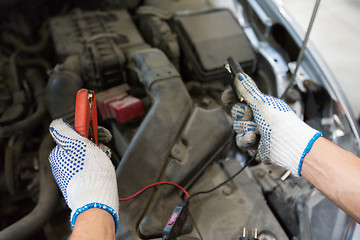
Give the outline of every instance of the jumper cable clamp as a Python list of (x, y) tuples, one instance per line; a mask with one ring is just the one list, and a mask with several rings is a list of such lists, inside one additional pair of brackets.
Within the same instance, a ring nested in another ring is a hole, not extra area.
[(76, 99), (75, 114), (75, 120), (74, 127), (77, 132), (81, 135), (91, 140), (96, 144), (98, 144), (98, 126), (97, 115), (96, 100), (94, 91), (89, 90), (85, 89), (80, 89), (77, 93)]
[(242, 102), (243, 100), (244, 99), (240, 99), (236, 93), (236, 88), (234, 84), (234, 79), (238, 73), (242, 73), (244, 72), (242, 68), (239, 63), (235, 57), (229, 57), (224, 65), (224, 67), (228, 74), (227, 81), (228, 79), (228, 84), (230, 85), (235, 96), (238, 101)]

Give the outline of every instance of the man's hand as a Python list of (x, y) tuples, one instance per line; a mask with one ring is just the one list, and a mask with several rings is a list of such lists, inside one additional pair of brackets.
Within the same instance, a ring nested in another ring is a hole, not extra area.
[[(316, 139), (323, 134), (310, 127), (300, 120), (288, 105), (280, 99), (263, 94), (257, 87), (254, 81), (247, 75), (243, 73), (239, 73), (235, 78), (234, 82), (237, 90), (237, 95), (245, 100), (247, 104), (239, 103), (235, 103), (232, 108), (231, 114), (234, 119), (233, 127), (237, 134), (236, 139), (237, 144), (240, 148), (249, 146), (255, 142), (256, 134), (260, 133), (260, 142), (258, 148), (257, 159), (266, 163), (273, 162), (291, 171), (296, 176), (301, 176), (300, 172), (302, 167), (302, 163), (305, 156), (310, 150)], [(230, 89), (224, 92), (222, 97), (224, 104), (229, 104), (233, 103), (235, 98), (234, 94)]]
[[(272, 162), (284, 167), (292, 172), (295, 176), (300, 176), (300, 172), (305, 178), (330, 199), (358, 222), (360, 221), (360, 191), (358, 185), (360, 178), (360, 159), (353, 154), (339, 147), (322, 137), (320, 132), (313, 129), (300, 120), (287, 104), (281, 100), (261, 93), (252, 79), (245, 74), (238, 74), (235, 79), (235, 84), (239, 98), (244, 98), (247, 104), (241, 103), (236, 103), (234, 94), (231, 90), (223, 91), (222, 100), (225, 105), (233, 104), (231, 114), (234, 119), (234, 129), (237, 133), (237, 143), (239, 147), (244, 147), (254, 143), (257, 131), (261, 137), (257, 155), (259, 159), (268, 162)], [(252, 114), (254, 118), (252, 121)]]
[[(70, 220), (73, 228), (79, 214), (89, 209), (96, 208), (104, 210), (110, 213), (114, 219), (115, 223), (115, 230), (118, 226), (118, 213), (119, 205), (115, 169), (110, 159), (111, 155), (111, 150), (102, 144), (98, 146), (88, 139), (83, 137), (75, 131), (61, 119), (56, 119), (50, 125), (50, 132), (57, 145), (50, 154), (49, 159), (54, 177), (69, 207), (72, 211)], [(99, 141), (110, 141), (111, 135), (109, 131), (103, 128), (99, 128)]]

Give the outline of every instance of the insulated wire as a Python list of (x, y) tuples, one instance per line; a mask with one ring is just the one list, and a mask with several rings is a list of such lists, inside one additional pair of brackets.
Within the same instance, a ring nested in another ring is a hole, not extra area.
[[(229, 182), (237, 176), (251, 163), (255, 160), (257, 154), (257, 150), (254, 155), (252, 157), (241, 169), (226, 180), (213, 188), (209, 190), (205, 191), (201, 191), (193, 194), (187, 199), (183, 202), (189, 202), (191, 198), (203, 194), (207, 194), (212, 192), (216, 190), (222, 186)], [(194, 225), (199, 236), (201, 240), (204, 240), (199, 229), (194, 220), (189, 210), (189, 216)]]
[(201, 240), (204, 240), (204, 238), (203, 238), (201, 233), (197, 225), (194, 220), (194, 219), (191, 214), (192, 213), (188, 212), (189, 213), (189, 217), (195, 227), (198, 234)]
[(253, 162), (256, 157), (257, 153), (257, 151), (253, 156), (241, 169), (226, 180), (221, 183), (213, 188), (205, 191), (201, 191), (193, 194), (191, 195), (190, 196), (187, 200), (188, 201), (194, 197), (199, 195), (204, 194), (210, 193), (216, 190), (222, 186), (229, 182), (237, 176), (252, 162)]
[[(140, 190), (134, 194), (128, 197), (124, 198), (119, 198), (119, 201), (127, 201), (136, 197), (141, 194), (145, 191), (153, 187), (160, 185), (165, 185), (165, 184), (174, 186), (178, 188), (183, 191), (187, 198), (187, 199), (184, 200), (183, 205), (187, 205), (191, 198), (192, 198), (199, 195), (204, 194), (210, 193), (216, 190), (222, 186), (229, 182), (237, 176), (251, 163), (255, 160), (257, 154), (257, 150), (254, 155), (252, 157), (241, 169), (226, 180), (218, 185), (211, 189), (206, 191), (202, 191), (189, 195), (189, 193), (184, 188), (177, 184), (172, 182), (166, 181), (157, 182), (149, 185)], [(201, 240), (204, 240), (199, 229), (194, 220), (190, 212), (189, 211), (189, 216), (194, 225), (199, 236)], [(166, 240), (166, 237), (164, 237), (163, 240)]]
[(141, 194), (148, 189), (154, 187), (158, 185), (163, 185), (165, 184), (174, 186), (178, 188), (183, 191), (187, 198), (189, 199), (190, 195), (189, 194), (184, 188), (177, 184), (172, 182), (166, 181), (163, 181), (159, 182), (153, 183), (147, 186), (130, 196), (125, 198), (119, 198), (119, 201), (126, 201), (136, 197), (137, 196)]
[(197, 192), (191, 195), (181, 186), (175, 183), (168, 181), (162, 181), (150, 184), (128, 197), (124, 198), (119, 198), (119, 201), (127, 201), (136, 197), (141, 194), (145, 191), (156, 186), (161, 185), (171, 185), (176, 187), (182, 191), (186, 196), (188, 198), (183, 201), (187, 203), (191, 200), (190, 199), (198, 195), (210, 193), (216, 190), (222, 186), (229, 182), (237, 176), (256, 158), (257, 152), (253, 155), (253, 156), (240, 170), (230, 177), (223, 182), (211, 189), (204, 191)]

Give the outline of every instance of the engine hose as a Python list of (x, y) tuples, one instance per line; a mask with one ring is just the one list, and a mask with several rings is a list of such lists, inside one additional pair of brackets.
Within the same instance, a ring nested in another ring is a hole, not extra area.
[(14, 134), (18, 134), (22, 132), (27, 129), (32, 128), (36, 126), (42, 122), (41, 120), (44, 116), (46, 112), (46, 108), (44, 96), (44, 81), (41, 76), (41, 75), (37, 70), (33, 69), (29, 69), (26, 73), (26, 77), (28, 80), (33, 90), (35, 99), (37, 106), (36, 111), (28, 117), (13, 124), (1, 127), (0, 128), (0, 138), (5, 138), (10, 136)]
[(28, 53), (36, 53), (40, 52), (44, 50), (48, 42), (50, 35), (49, 37), (48, 28), (48, 21), (47, 21), (41, 26), (40, 31), (40, 39), (37, 44), (33, 45), (28, 45), (24, 43), (22, 39), (8, 32), (4, 32), (2, 35), (2, 40), (8, 44), (10, 44), (20, 51)]
[(47, 84), (45, 98), (47, 109), (52, 119), (62, 118), (66, 120), (67, 122), (71, 122), (74, 118), (75, 108), (76, 94), (78, 90), (82, 88), (84, 84), (82, 80), (82, 67), (80, 59), (78, 56), (69, 56), (63, 64), (56, 66), (53, 71)]
[[(131, 58), (134, 68), (138, 73), (141, 80), (145, 85), (149, 94), (152, 98), (154, 103), (129, 145), (116, 171), (119, 192), (123, 196), (129, 195), (151, 183), (159, 181), (160, 177), (170, 153), (170, 150), (189, 115), (192, 108), (192, 101), (177, 70), (160, 50), (156, 49), (146, 49), (133, 53)], [(137, 228), (139, 222), (151, 198), (151, 191), (141, 195), (141, 200), (126, 202), (120, 206), (120, 224), (116, 239), (128, 239), (125, 237), (131, 235), (134, 239), (138, 239)]]
[(31, 66), (38, 66), (42, 68), (46, 71), (50, 70), (52, 68), (50, 63), (44, 59), (39, 57), (40, 58), (29, 58), (25, 59), (23, 58), (18, 60), (19, 65), (22, 66), (28, 67)]
[(11, 136), (8, 142), (8, 145), (5, 150), (4, 165), (4, 171), (5, 183), (8, 190), (11, 195), (14, 196), (17, 192), (18, 186), (18, 182), (15, 180), (17, 180), (15, 176), (15, 167), (19, 156), (22, 151), (25, 141), (27, 138), (28, 134), (24, 134), (16, 136), (16, 135)]
[(18, 75), (17, 66), (17, 61), (18, 51), (15, 51), (10, 57), (9, 61), (11, 74), (13, 79), (12, 83), (13, 85), (14, 91), (19, 91), (20, 89), (20, 84)]
[(16, 240), (26, 239), (30, 238), (33, 234), (37, 232), (48, 222), (51, 217), (59, 199), (59, 191), (56, 183), (52, 174), (50, 165), (48, 159), (48, 157), (55, 144), (52, 139), (49, 133), (43, 138), (39, 150), (39, 165), (40, 187), (39, 198), (37, 204), (33, 210), (27, 215), (18, 221), (4, 229), (5, 230), (0, 231), (0, 239), (18, 239)]
[[(7, 106), (8, 108), (5, 112), (5, 113), (1, 115), (0, 122), (1, 125), (4, 124), (16, 121), (16, 120), (21, 118), (24, 114), (26, 109), (25, 110), (24, 102), (21, 100), (17, 100), (15, 96), (19, 94), (19, 92), (21, 96), (22, 91), (21, 84), (19, 80), (19, 76), (17, 67), (18, 63), (18, 57), (19, 51), (14, 51), (9, 58), (9, 68), (12, 80), (10, 83), (11, 94), (15, 98), (13, 99), (13, 103), (11, 106)], [(9, 97), (12, 98), (11, 96)]]

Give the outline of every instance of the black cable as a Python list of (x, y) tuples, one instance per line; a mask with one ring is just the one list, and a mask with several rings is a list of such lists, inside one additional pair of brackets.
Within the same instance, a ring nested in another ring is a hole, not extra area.
[(187, 199), (184, 201), (189, 201), (194, 197), (198, 195), (205, 194), (212, 192), (216, 190), (222, 186), (229, 182), (241, 173), (249, 164), (255, 160), (257, 153), (257, 151), (253, 156), (240, 170), (223, 182), (211, 189), (206, 191), (201, 191), (193, 194)]
[[(201, 194), (206, 194), (214, 191), (230, 181), (240, 174), (256, 157), (257, 151), (254, 155), (240, 170), (223, 182), (211, 189), (206, 191), (201, 191), (189, 196), (185, 199), (181, 205), (176, 206), (168, 222), (165, 226), (162, 233), (163, 237), (162, 240), (172, 239), (176, 239), (180, 234), (187, 217), (189, 215), (201, 239), (204, 240), (202, 236), (190, 213), (187, 208), (191, 198)], [(139, 192), (134, 195), (135, 197)], [(143, 191), (141, 189), (140, 193)]]
[(199, 229), (195, 222), (195, 221), (190, 212), (188, 212), (188, 215), (191, 221), (195, 227), (198, 234), (201, 240), (205, 240), (204, 239), (201, 234)]

